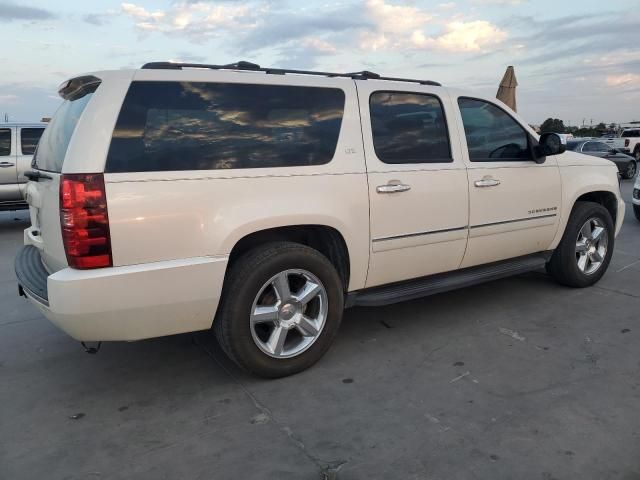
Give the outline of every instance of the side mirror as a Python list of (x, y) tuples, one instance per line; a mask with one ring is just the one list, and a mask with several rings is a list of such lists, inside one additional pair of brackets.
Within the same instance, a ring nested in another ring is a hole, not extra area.
[(618, 153), (618, 150), (615, 148), (613, 148), (609, 150), (608, 153), (614, 155)]
[(544, 133), (540, 136), (538, 144), (539, 150), (539, 155), (543, 157), (562, 154), (566, 151), (566, 139), (559, 135), (555, 133)]

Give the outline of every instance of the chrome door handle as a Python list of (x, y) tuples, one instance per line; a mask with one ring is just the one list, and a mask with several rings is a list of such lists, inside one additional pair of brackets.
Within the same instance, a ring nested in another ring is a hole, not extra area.
[(16, 165), (14, 163), (6, 162), (0, 162), (0, 168), (8, 168), (14, 166)]
[(388, 184), (384, 185), (379, 185), (376, 189), (378, 193), (391, 193), (404, 192), (409, 190), (412, 188), (408, 185), (404, 184)]
[(500, 185), (501, 182), (499, 180), (488, 177), (484, 177), (483, 179), (475, 181), (474, 184), (477, 187), (482, 188), (495, 186)]

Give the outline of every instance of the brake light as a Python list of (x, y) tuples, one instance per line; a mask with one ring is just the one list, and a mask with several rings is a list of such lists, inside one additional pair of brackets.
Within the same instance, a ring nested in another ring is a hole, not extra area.
[(625, 140), (625, 147), (629, 147), (630, 141), (629, 137), (628, 139), (627, 137)]
[(88, 269), (112, 266), (112, 259), (108, 216), (104, 178), (102, 174), (64, 174), (61, 179), (60, 190), (60, 213), (62, 237), (67, 260), (70, 267), (80, 269)]

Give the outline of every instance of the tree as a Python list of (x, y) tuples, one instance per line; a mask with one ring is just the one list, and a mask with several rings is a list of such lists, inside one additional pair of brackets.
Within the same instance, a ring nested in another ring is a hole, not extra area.
[(541, 133), (545, 133), (549, 132), (556, 133), (565, 133), (565, 128), (564, 124), (562, 120), (558, 119), (547, 118), (540, 127)]

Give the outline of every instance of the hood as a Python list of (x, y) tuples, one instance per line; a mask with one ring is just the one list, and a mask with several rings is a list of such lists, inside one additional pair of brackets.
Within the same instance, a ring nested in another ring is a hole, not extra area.
[(617, 168), (614, 163), (610, 160), (568, 150), (566, 152), (560, 155), (556, 156), (557, 161), (559, 166), (610, 166)]

